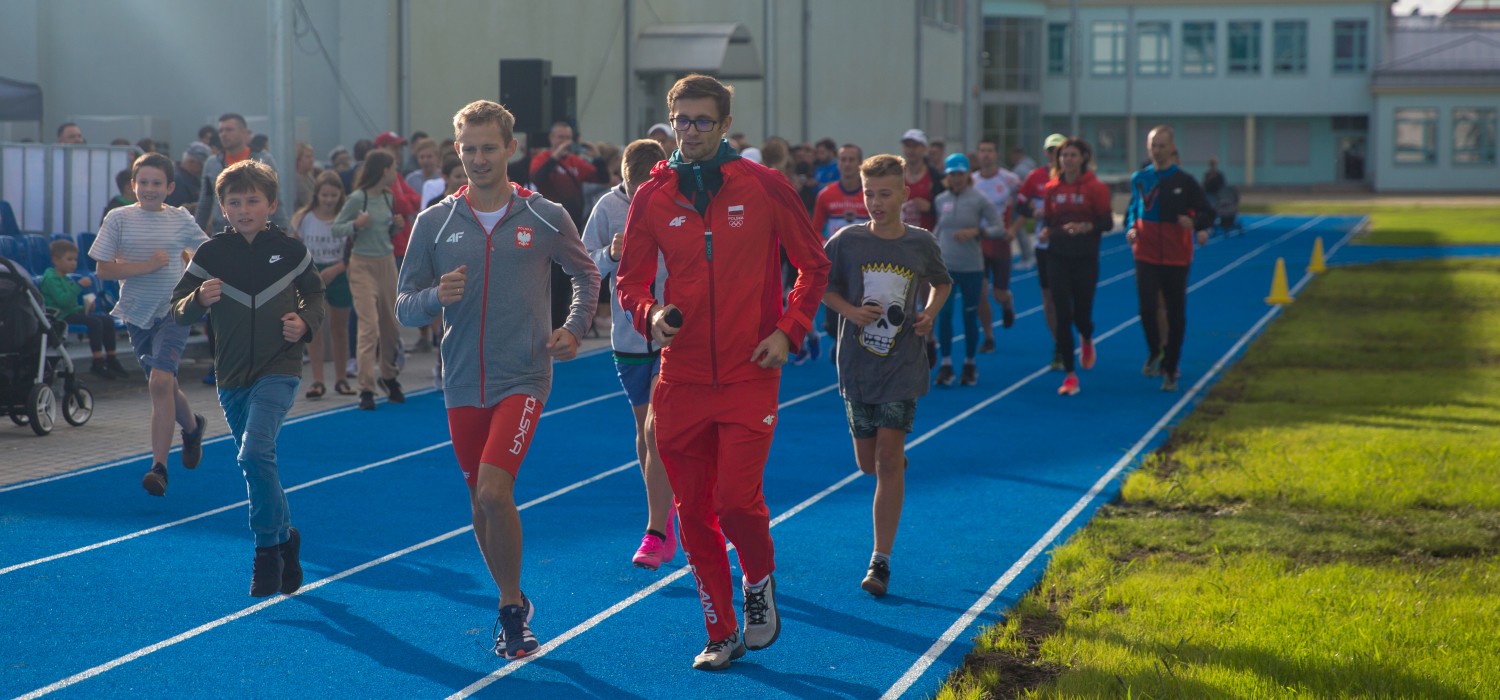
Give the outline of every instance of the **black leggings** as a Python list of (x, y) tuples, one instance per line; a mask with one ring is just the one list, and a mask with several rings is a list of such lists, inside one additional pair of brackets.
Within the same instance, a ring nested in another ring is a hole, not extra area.
[(1097, 255), (1074, 256), (1047, 254), (1047, 270), (1050, 277), (1049, 288), (1055, 311), (1054, 341), (1056, 358), (1061, 360), (1065, 371), (1071, 372), (1075, 371), (1073, 330), (1075, 326), (1081, 339), (1092, 339), (1094, 332), (1092, 312), (1098, 282), (1099, 262)]
[(102, 351), (112, 353), (116, 352), (116, 330), (111, 317), (97, 314), (75, 313), (64, 319), (67, 324), (86, 325), (91, 351), (97, 353)]
[[(1162, 354), (1161, 368), (1164, 374), (1175, 375), (1178, 370), (1185, 333), (1185, 307), (1189, 266), (1161, 265), (1136, 261), (1136, 277), (1140, 315), (1149, 357)], [(1164, 300), (1168, 326), (1168, 336), (1163, 347), (1158, 320), (1159, 299)]]

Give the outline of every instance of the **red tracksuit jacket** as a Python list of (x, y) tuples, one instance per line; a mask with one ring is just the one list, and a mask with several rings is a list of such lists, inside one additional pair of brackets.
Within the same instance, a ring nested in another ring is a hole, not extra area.
[[(677, 305), (684, 317), (683, 327), (672, 344), (662, 351), (662, 380), (671, 382), (719, 385), (778, 376), (780, 369), (763, 369), (750, 360), (756, 346), (778, 327), (790, 338), (793, 349), (799, 346), (811, 326), (826, 287), (830, 265), (799, 196), (780, 173), (742, 158), (722, 164), (724, 183), (702, 217), (678, 189), (677, 173), (663, 162), (654, 167), (651, 180), (639, 187), (630, 207), (616, 285), (621, 304), (637, 331), (650, 338), (649, 309), (657, 303)], [(783, 307), (779, 249), (800, 272)], [(669, 276), (661, 300), (653, 294), (659, 251), (665, 259)]]

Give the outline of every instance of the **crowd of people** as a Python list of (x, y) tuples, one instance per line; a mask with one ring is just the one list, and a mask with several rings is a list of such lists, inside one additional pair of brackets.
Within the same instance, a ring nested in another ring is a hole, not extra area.
[[(647, 509), (644, 537), (630, 560), (654, 571), (683, 548), (696, 578), (708, 643), (692, 664), (713, 671), (778, 639), (774, 547), (761, 483), (775, 430), (781, 368), (829, 356), (836, 365), (856, 464), (877, 479), (872, 512), (873, 550), (860, 587), (875, 596), (887, 593), (917, 403), (931, 388), (978, 385), (977, 355), (996, 350), (995, 330), (1015, 323), (1012, 271), (1037, 269), (1062, 396), (1080, 393), (1079, 374), (1097, 363), (1092, 316), (1102, 236), (1115, 228), (1109, 189), (1093, 174), (1092, 148), (1083, 138), (1049, 135), (1037, 168), (1022, 149), (983, 139), (969, 152), (951, 152), (916, 128), (892, 141), (901, 154), (867, 154), (860, 145), (826, 139), (800, 146), (774, 136), (757, 148), (733, 130), (732, 89), (712, 77), (693, 75), (679, 80), (666, 97), (669, 118), (623, 148), (579, 140), (574, 124), (559, 122), (523, 149), (511, 113), (495, 102), (477, 100), (455, 113), (451, 140), (386, 132), (331, 151), (321, 168), (310, 145), (296, 144), (296, 202), (280, 204), (277, 166), (238, 114), (226, 113), (174, 162), (147, 150), (124, 175), (130, 200), (107, 212), (90, 254), (103, 278), (124, 280), (115, 309), (150, 380), (152, 466), (141, 482), (148, 494), (165, 495), (173, 427), (182, 429), (182, 467), (198, 465), (204, 426), (175, 381), (189, 326), (207, 319), (220, 400), (247, 480), (255, 545), (250, 595), (294, 593), (301, 584), (300, 547), (277, 471), (275, 436), (300, 387), (304, 352), (312, 364), (307, 400), (326, 395), (331, 358), (333, 389), (373, 411), (378, 394), (402, 404), (400, 324), (419, 330), (415, 351), (435, 350), (455, 457), (469, 491), (476, 542), (498, 591), (494, 653), (513, 660), (536, 652), (535, 603), (522, 589), (522, 535), (514, 488), (551, 388), (553, 362), (572, 359), (590, 330), (607, 322), (617, 376), (632, 412)], [(1134, 253), (1147, 374), (1174, 392), (1180, 377), (1188, 267), (1215, 215), (1198, 181), (1182, 171), (1170, 127), (1149, 132), (1150, 163), (1132, 175), (1124, 231)], [(59, 300), (83, 293), (67, 283), (79, 251), (59, 245), (47, 283)], [(726, 542), (734, 543), (741, 571), (743, 628), (737, 618)], [(96, 375), (121, 372), (112, 343), (94, 342)], [(954, 368), (955, 330), (963, 324), (962, 367)], [(75, 125), (63, 125), (58, 138), (83, 140)]]

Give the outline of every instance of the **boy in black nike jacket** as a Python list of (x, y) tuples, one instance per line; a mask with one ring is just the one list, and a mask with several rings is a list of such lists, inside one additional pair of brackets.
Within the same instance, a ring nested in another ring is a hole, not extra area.
[(200, 246), (172, 293), (172, 313), (177, 323), (187, 326), (200, 320), (211, 307), (210, 322), (216, 335), (215, 358), (220, 402), (239, 451), (237, 460), (247, 479), (250, 505), (250, 523), (256, 546), (250, 595), (260, 597), (297, 591), (303, 579), (299, 558), (300, 534), (290, 524), (288, 505), (278, 475), (275, 440), (300, 384), (302, 350), (323, 318), (323, 283), (304, 245), (267, 220), (276, 209), (277, 176), (270, 167), (249, 159), (226, 168), (216, 180), (215, 190), (229, 226)]

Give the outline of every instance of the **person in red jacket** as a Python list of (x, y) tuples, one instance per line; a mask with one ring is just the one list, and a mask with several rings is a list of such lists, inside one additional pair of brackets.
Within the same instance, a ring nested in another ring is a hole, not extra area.
[[(658, 448), (677, 502), (681, 540), (695, 576), (710, 641), (694, 661), (694, 668), (719, 671), (749, 650), (764, 649), (776, 640), (781, 626), (775, 603), (774, 556), (769, 514), (761, 487), (777, 418), (780, 368), (809, 332), (827, 284), (830, 265), (798, 194), (778, 172), (739, 157), (722, 138), (731, 126), (731, 89), (711, 77), (691, 74), (677, 82), (667, 95), (671, 126), (678, 133), (679, 147), (637, 192), (629, 209), (616, 285), (621, 304), (634, 327), (662, 347), (660, 378), (653, 401)], [(743, 578), (745, 627), (742, 639), (732, 606), (733, 592), (724, 536), (736, 545)], [(782, 248), (799, 274), (783, 305), (779, 252)], [(652, 291), (660, 253), (669, 271), (661, 299)]]
[(1074, 327), (1078, 332), (1081, 348), (1079, 364), (1086, 370), (1093, 368), (1096, 357), (1093, 338), (1092, 308), (1098, 282), (1100, 241), (1103, 233), (1114, 227), (1109, 190), (1090, 170), (1092, 150), (1086, 141), (1077, 137), (1065, 140), (1058, 150), (1059, 176), (1048, 183), (1044, 192), (1043, 235), (1048, 244), (1049, 287), (1055, 311), (1054, 358), (1061, 360), (1066, 376), (1058, 391), (1059, 395), (1076, 395), (1080, 389), (1074, 365)]

